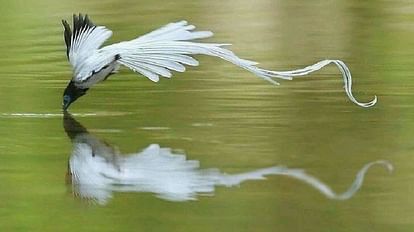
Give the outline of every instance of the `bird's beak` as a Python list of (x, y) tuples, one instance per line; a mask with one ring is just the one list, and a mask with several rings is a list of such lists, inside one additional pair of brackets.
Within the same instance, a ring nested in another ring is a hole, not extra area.
[(64, 95), (62, 104), (62, 108), (65, 112), (67, 110), (71, 103), (72, 103), (71, 98), (69, 95)]
[(69, 104), (62, 104), (62, 108), (64, 111), (68, 111), (67, 110), (69, 106)]

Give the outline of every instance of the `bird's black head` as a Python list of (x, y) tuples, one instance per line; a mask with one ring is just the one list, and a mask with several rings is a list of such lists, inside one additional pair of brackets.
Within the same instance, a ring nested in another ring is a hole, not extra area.
[(65, 90), (63, 96), (63, 101), (62, 106), (63, 110), (67, 110), (68, 107), (75, 101), (80, 97), (84, 95), (88, 89), (88, 88), (83, 89), (83, 88), (76, 87), (75, 83), (72, 81), (70, 81)]

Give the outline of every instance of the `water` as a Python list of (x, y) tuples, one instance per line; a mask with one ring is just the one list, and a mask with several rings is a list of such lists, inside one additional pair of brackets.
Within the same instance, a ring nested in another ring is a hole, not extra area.
[[(257, 231), (412, 231), (414, 227), (412, 156), (412, 138), (414, 134), (412, 94), (414, 90), (412, 48), (414, 9), (410, 1), (250, 1), (143, 1), (32, 1), (4, 1), (0, 16), (0, 148), (0, 231)], [(264, 180), (248, 180), (238, 185), (215, 185), (179, 200), (172, 190), (160, 195), (174, 180), (157, 185), (154, 179), (160, 172), (143, 179), (149, 182), (137, 191), (126, 191), (116, 184), (109, 188), (110, 197), (103, 202), (83, 197), (78, 193), (68, 172), (68, 164), (77, 146), (65, 133), (61, 104), (62, 93), (72, 73), (66, 58), (60, 19), (70, 19), (72, 12), (88, 12), (96, 23), (106, 25), (115, 32), (110, 42), (133, 38), (169, 22), (185, 19), (201, 28), (214, 31), (216, 36), (208, 41), (232, 42), (231, 49), (242, 57), (259, 61), (262, 67), (277, 70), (299, 68), (325, 58), (342, 59), (350, 66), (354, 79), (354, 94), (360, 101), (367, 101), (377, 94), (379, 101), (374, 108), (362, 109), (348, 101), (343, 91), (341, 78), (334, 65), (310, 76), (292, 81), (282, 81), (278, 88), (242, 70), (215, 58), (199, 57), (201, 65), (155, 84), (125, 69), (119, 74), (98, 85), (71, 106), (72, 118), (86, 128), (89, 135), (115, 152), (98, 152), (112, 169), (118, 163), (112, 159), (127, 159), (152, 145), (167, 149), (176, 158), (189, 160), (191, 172), (203, 177), (207, 170), (230, 175), (253, 172), (272, 167), (284, 167), (295, 170), (300, 169), (339, 194), (348, 190), (363, 166), (378, 160), (388, 160), (395, 169), (391, 174), (380, 164), (369, 169), (359, 190), (348, 200), (332, 199), (302, 180), (284, 175), (270, 175)]]

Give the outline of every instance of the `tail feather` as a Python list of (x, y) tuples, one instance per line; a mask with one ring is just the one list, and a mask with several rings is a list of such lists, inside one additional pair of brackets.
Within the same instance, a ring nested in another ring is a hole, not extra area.
[(171, 76), (170, 70), (182, 72), (185, 71), (184, 65), (198, 66), (198, 61), (190, 56), (199, 54), (218, 57), (244, 69), (267, 81), (277, 85), (279, 84), (275, 79), (280, 79), (291, 80), (296, 77), (300, 76), (304, 76), (317, 71), (330, 64), (335, 64), (341, 72), (343, 78), (345, 91), (350, 101), (361, 107), (370, 107), (376, 104), (377, 100), (376, 96), (370, 102), (360, 102), (353, 96), (352, 89), (352, 76), (346, 64), (340, 60), (323, 60), (304, 68), (288, 71), (279, 71), (267, 70), (256, 66), (257, 62), (240, 58), (228, 49), (223, 47), (230, 44), (207, 43), (193, 42), (189, 40), (208, 38), (214, 34), (209, 31), (193, 31), (196, 26), (190, 25), (185, 21), (179, 21), (181, 22), (171, 23), (161, 28), (130, 41), (108, 46), (108, 50), (115, 51), (121, 55), (121, 59), (118, 62), (147, 77), (151, 80), (157, 82), (160, 76), (169, 77)]
[(317, 71), (328, 65), (332, 63), (337, 66), (341, 73), (343, 78), (345, 91), (349, 99), (354, 103), (359, 106), (367, 108), (372, 106), (377, 103), (377, 96), (374, 96), (373, 100), (366, 102), (360, 102), (353, 96), (352, 89), (352, 76), (350, 70), (344, 62), (340, 60), (323, 60), (314, 64), (301, 69), (294, 70), (288, 71), (276, 71), (262, 70), (266, 72), (269, 78), (273, 77), (278, 78), (284, 77), (293, 79), (292, 78), (300, 76), (304, 76)]

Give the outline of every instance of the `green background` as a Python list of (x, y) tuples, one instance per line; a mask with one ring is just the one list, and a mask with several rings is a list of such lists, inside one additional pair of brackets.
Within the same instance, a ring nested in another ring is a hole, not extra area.
[[(50, 1), (1, 0), (0, 15), (0, 231), (328, 231), (414, 231), (414, 222), (413, 125), (414, 3), (406, 0), (347, 1), (250, 0), (210, 1), (134, 1), (130, 0)], [(122, 153), (134, 153), (153, 143), (185, 151), (188, 159), (200, 161), (202, 168), (217, 168), (226, 173), (237, 173), (277, 165), (303, 169), (330, 185), (336, 191), (341, 192), (351, 184), (358, 170), (366, 163), (382, 158), (393, 163), (395, 170), (390, 176), (383, 168), (375, 167), (367, 174), (363, 187), (352, 199), (345, 201), (329, 200), (307, 185), (287, 177), (270, 177), (265, 181), (251, 181), (234, 188), (218, 187), (213, 196), (182, 203), (170, 202), (156, 198), (152, 193), (116, 193), (106, 206), (95, 205), (73, 197), (70, 186), (64, 182), (72, 146), (62, 127), (61, 104), (63, 91), (71, 76), (71, 68), (66, 59), (61, 19), (71, 20), (71, 14), (77, 12), (88, 13), (95, 23), (109, 27), (115, 33), (108, 43), (131, 39), (171, 22), (186, 19), (201, 29), (215, 31), (215, 37), (206, 41), (233, 43), (231, 49), (241, 57), (260, 62), (260, 67), (276, 70), (285, 70), (303, 67), (325, 58), (341, 59), (349, 65), (354, 78), (354, 95), (364, 102), (377, 95), (380, 100), (375, 107), (367, 109), (359, 108), (347, 100), (338, 70), (333, 65), (313, 75), (292, 81), (282, 81), (281, 86), (276, 87), (224, 61), (209, 57), (197, 57), (201, 65), (196, 68), (190, 67), (186, 73), (175, 73), (171, 80), (162, 79), (157, 85), (126, 69), (95, 87), (71, 106), (70, 110), (80, 122), (98, 137), (118, 147)]]

